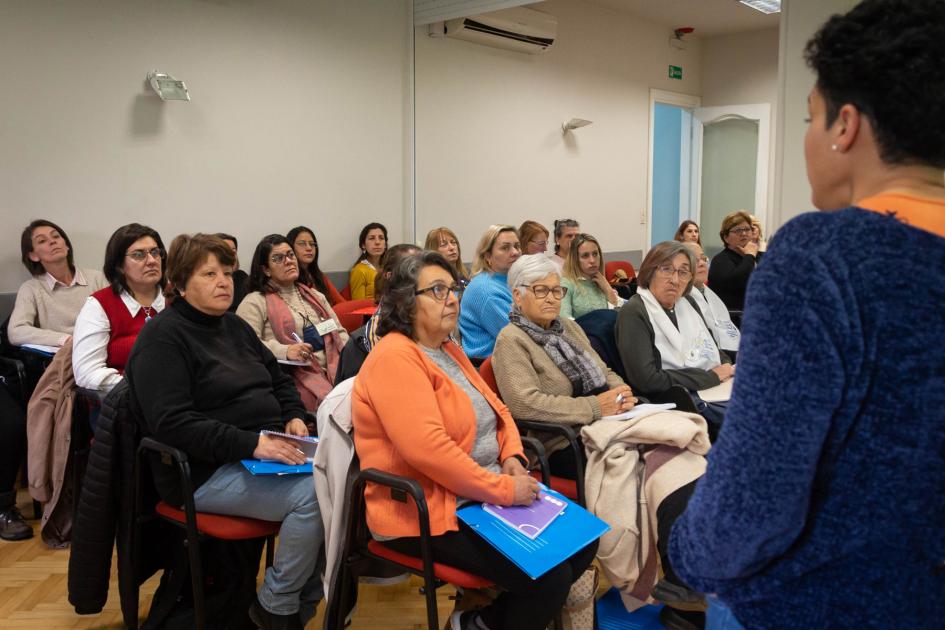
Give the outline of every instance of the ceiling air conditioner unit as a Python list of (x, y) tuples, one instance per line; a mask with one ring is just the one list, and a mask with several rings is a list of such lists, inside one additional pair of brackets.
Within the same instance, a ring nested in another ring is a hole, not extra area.
[(557, 31), (557, 18), (546, 13), (522, 7), (508, 9), (446, 21), (444, 25), (445, 35), (485, 45), (532, 54), (544, 51), (554, 43)]

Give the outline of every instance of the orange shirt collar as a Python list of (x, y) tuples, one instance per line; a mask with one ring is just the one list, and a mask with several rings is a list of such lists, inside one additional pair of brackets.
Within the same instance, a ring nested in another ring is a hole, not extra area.
[(892, 215), (902, 222), (912, 226), (935, 234), (941, 237), (945, 237), (945, 200), (936, 199), (895, 192), (888, 192), (865, 198), (854, 203), (855, 206), (868, 210)]

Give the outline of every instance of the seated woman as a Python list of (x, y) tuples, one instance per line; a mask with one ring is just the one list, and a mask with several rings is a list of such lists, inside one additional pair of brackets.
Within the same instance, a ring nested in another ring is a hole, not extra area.
[(696, 261), (696, 270), (693, 276), (693, 288), (689, 293), (697, 305), (705, 321), (708, 325), (719, 347), (726, 352), (737, 352), (741, 336), (739, 329), (735, 326), (725, 305), (722, 301), (706, 284), (708, 273), (708, 259), (700, 245), (694, 242), (685, 243), (695, 257)]
[(680, 225), (674, 236), (674, 240), (680, 242), (693, 242), (701, 245), (700, 231), (697, 222), (690, 220), (684, 220)]
[(537, 222), (532, 220), (527, 220), (518, 228), (518, 232), (524, 255), (537, 254), (544, 254), (547, 250), (548, 242), (550, 235), (549, 231), (544, 226)]
[(560, 272), (562, 270), (567, 257), (569, 255), (571, 242), (581, 231), (578, 221), (571, 219), (554, 220), (554, 241), (555, 241), (554, 254), (550, 258), (558, 267)]
[(752, 228), (750, 215), (743, 211), (735, 211), (724, 218), (720, 232), (725, 248), (713, 258), (709, 269), (708, 282), (730, 311), (742, 311), (744, 307), (744, 298), (749, 278), (762, 255), (757, 244), (752, 242)]
[(138, 335), (147, 322), (164, 309), (165, 303), (163, 292), (166, 253), (160, 235), (151, 228), (135, 222), (121, 227), (113, 233), (107, 244), (103, 272), (110, 285), (93, 293), (86, 301), (76, 320), (73, 336), (73, 354), (72, 359), (75, 382), (78, 387), (98, 391), (103, 397), (122, 379), (126, 361)]
[(229, 246), (233, 253), (234, 257), (234, 270), (232, 275), (234, 287), (233, 298), (229, 311), (234, 313), (248, 292), (248, 274), (240, 268), (238, 253), (238, 242), (235, 236), (224, 233), (217, 233), (216, 236), (220, 238)]
[[(171, 306), (142, 331), (128, 361), (127, 373), (133, 402), (145, 435), (183, 451), (189, 456), (196, 510), (282, 522), (273, 566), (268, 568), (249, 617), (261, 628), (301, 628), (312, 617), (322, 589), (315, 563), (323, 540), (323, 526), (311, 478), (304, 475), (254, 476), (239, 461), (243, 459), (268, 459), (290, 464), (305, 464), (305, 457), (288, 441), (259, 433), (263, 429), (307, 436), (304, 408), (291, 380), (246, 323), (228, 310), (233, 294), (232, 273), (235, 263), (231, 249), (215, 235), (178, 236), (171, 245), (167, 271), (177, 297)], [(183, 501), (177, 473), (170, 466), (152, 465), (156, 487), (164, 500), (178, 507)]]
[(508, 270), (521, 253), (520, 242), (515, 228), (509, 225), (492, 225), (483, 235), (477, 247), (472, 279), (463, 294), (463, 308), (459, 318), (459, 328), (463, 341), (463, 349), (469, 357), (484, 359), (491, 355), (497, 335), (507, 323), (512, 304), (512, 297), (507, 282)]
[(318, 243), (313, 231), (305, 226), (299, 226), (290, 230), (286, 236), (294, 251), (300, 266), (300, 281), (307, 286), (316, 290), (324, 295), (332, 307), (345, 300), (328, 278), (319, 267), (318, 263), (319, 253)]
[(561, 304), (561, 317), (576, 319), (591, 311), (620, 307), (625, 301), (610, 284), (603, 274), (604, 266), (603, 254), (598, 241), (592, 235), (580, 233), (572, 240), (568, 257), (564, 265), (561, 283), (567, 290)]
[(461, 250), (459, 242), (454, 232), (448, 228), (444, 227), (440, 227), (432, 230), (427, 234), (424, 249), (440, 252), (449, 263), (453, 265), (461, 282), (465, 284), (469, 282), (469, 274), (462, 260)]
[[(512, 266), (507, 277), (515, 307), (509, 316), (510, 322), (498, 335), (493, 356), (493, 367), (502, 398), (514, 417), (581, 426), (601, 418), (631, 409), (636, 401), (629, 387), (601, 361), (578, 324), (560, 314), (562, 304), (569, 291), (560, 281), (556, 265), (542, 254), (521, 256)], [(545, 444), (556, 475), (574, 478), (574, 460), (566, 451), (557, 459), (554, 453), (564, 446), (554, 441)]]
[(288, 240), (283, 235), (273, 234), (262, 239), (255, 249), (250, 274), (250, 291), (235, 313), (245, 320), (277, 359), (304, 363), (292, 366), (291, 373), (307, 410), (314, 411), (332, 388), (341, 350), (348, 339), (348, 335), (323, 294), (299, 282), (299, 269), (295, 254)]
[(76, 268), (71, 240), (58, 225), (46, 220), (34, 220), (24, 229), (21, 236), (21, 260), (33, 277), (20, 286), (9, 322), (8, 334), (11, 345), (35, 344), (59, 347), (70, 341), (78, 314), (90, 295), (108, 284), (103, 274), (97, 270)]
[[(352, 403), (355, 445), (362, 466), (416, 478), (424, 489), (429, 510), (432, 547), (437, 560), (494, 581), (503, 591), (493, 603), (478, 612), (453, 613), (450, 628), (545, 629), (564, 602), (572, 583), (583, 574), (595, 556), (596, 541), (534, 581), (481, 537), (456, 518), (457, 505), (470, 501), (486, 501), (506, 505), (531, 505), (540, 489), (526, 471), (520, 438), (510, 414), (449, 336), (459, 311), (457, 295), (462, 289), (453, 267), (438, 252), (426, 252), (404, 258), (394, 269), (380, 304), (380, 342), (369, 355), (353, 388)], [(399, 552), (419, 556), (419, 533), (415, 510), (392, 499), (389, 492), (369, 484), (365, 494), (368, 528), (377, 540)]]
[(359, 246), (362, 252), (349, 273), (349, 289), (352, 300), (367, 299), (374, 299), (374, 281), (381, 259), (387, 248), (388, 233), (385, 226), (379, 223), (370, 223), (361, 230), (359, 237)]
[[(720, 349), (697, 308), (688, 297), (692, 284), (692, 270), (695, 266), (694, 256), (686, 246), (676, 241), (666, 241), (653, 247), (643, 261), (638, 276), (638, 292), (620, 309), (615, 330), (616, 343), (629, 383), (635, 392), (652, 399), (680, 384), (692, 393), (718, 385), (734, 376), (734, 368), (725, 352)], [(725, 403), (705, 403), (694, 394), (694, 400), (702, 415), (711, 423), (720, 424), (724, 415)]]
[(752, 229), (751, 242), (758, 246), (759, 253), (762, 254), (767, 251), (767, 242), (764, 238), (762, 225), (759, 219), (754, 215), (749, 214)]

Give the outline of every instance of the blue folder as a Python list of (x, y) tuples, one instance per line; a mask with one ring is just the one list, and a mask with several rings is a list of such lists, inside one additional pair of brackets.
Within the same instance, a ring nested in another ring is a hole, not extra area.
[(567, 507), (536, 539), (530, 539), (485, 511), (478, 502), (458, 509), (456, 516), (474, 530), (530, 577), (536, 579), (610, 530), (610, 525), (560, 494), (551, 490), (543, 490), (569, 503)]
[(274, 461), (266, 461), (251, 459), (245, 459), (240, 462), (254, 475), (281, 475), (304, 474), (313, 474), (312, 464), (308, 463), (299, 465), (289, 465)]

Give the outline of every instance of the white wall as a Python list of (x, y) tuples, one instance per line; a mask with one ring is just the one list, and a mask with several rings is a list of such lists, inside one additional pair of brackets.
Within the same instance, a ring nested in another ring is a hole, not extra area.
[[(427, 38), (425, 26), (416, 30), (416, 127), (417, 227), (421, 239), (429, 229), (445, 223), (458, 233), (468, 260), (483, 229), (491, 223), (518, 223), (529, 217), (550, 226), (554, 218), (580, 219), (583, 229), (599, 238), (605, 251), (643, 249), (646, 231), (639, 218), (646, 206), (649, 88), (656, 88), (691, 94), (701, 93), (700, 42), (692, 38), (686, 51), (669, 48), (670, 29), (577, 0), (549, 0), (532, 7), (557, 16), (559, 23), (558, 40), (550, 50), (534, 56), (491, 48), (449, 38)], [(595, 122), (562, 138), (561, 123), (575, 116)], [(668, 79), (668, 64), (684, 67), (683, 81)]]
[(778, 125), (778, 144), (776, 194), (774, 225), (779, 226), (800, 213), (814, 209), (806, 173), (803, 144), (807, 126), (804, 120), (808, 116), (807, 97), (815, 81), (815, 76), (807, 67), (803, 57), (803, 52), (807, 42), (827, 19), (833, 14), (846, 12), (858, 4), (858, 0), (821, 0), (815, 3), (802, 0), (783, 0), (780, 29), (779, 88), (779, 109), (782, 113)]
[[(409, 119), (412, 108), (409, 75), (410, 2), (406, 0), (104, 0), (92, 2), (31, 1), (0, 3), (0, 164), (0, 202), (3, 230), (0, 239), (0, 291), (13, 291), (27, 275), (19, 262), (19, 231), (30, 219), (44, 217), (61, 224), (72, 237), (79, 265), (99, 268), (108, 236), (121, 224), (138, 220), (157, 228), (167, 242), (183, 231), (230, 231), (238, 237), (245, 266), (259, 237), (304, 223), (317, 230), (324, 269), (346, 269), (356, 256), (359, 227), (372, 220), (384, 221), (397, 241), (405, 235), (405, 207), (410, 204)], [(162, 103), (144, 84), (150, 69), (168, 72), (186, 81), (194, 101)]]
[(772, 226), (773, 209), (776, 204), (775, 183), (776, 175), (778, 100), (778, 64), (779, 32), (777, 28), (708, 38), (703, 40), (702, 53), (702, 106), (716, 106), (767, 103), (771, 106), (768, 203), (768, 232)]

